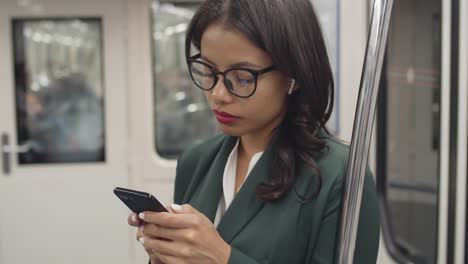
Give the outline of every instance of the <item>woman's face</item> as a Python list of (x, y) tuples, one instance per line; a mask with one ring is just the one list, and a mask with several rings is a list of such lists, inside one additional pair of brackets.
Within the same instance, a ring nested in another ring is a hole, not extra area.
[[(211, 108), (215, 114), (221, 129), (224, 133), (234, 136), (259, 135), (268, 135), (283, 119), (286, 108), (286, 100), (290, 83), (287, 77), (277, 70), (264, 73), (258, 77), (256, 92), (251, 97), (241, 98), (232, 94), (225, 85), (221, 74), (215, 87), (209, 91), (204, 92)], [(224, 71), (234, 67), (239, 67), (260, 70), (272, 66), (272, 60), (268, 54), (256, 46), (242, 34), (237, 31), (228, 30), (221, 25), (215, 24), (208, 27), (201, 38), (201, 50), (202, 60), (208, 63), (219, 71)]]

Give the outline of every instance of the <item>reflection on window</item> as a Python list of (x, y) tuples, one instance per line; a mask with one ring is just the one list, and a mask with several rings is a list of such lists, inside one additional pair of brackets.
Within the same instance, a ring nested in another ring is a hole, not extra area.
[(385, 94), (383, 103), (386, 107), (384, 116), (379, 114), (379, 123), (386, 127), (385, 135), (380, 135), (380, 140), (378, 153), (383, 153), (381, 162), (383, 169), (382, 173), (387, 176), (387, 192), (392, 226), (398, 242), (412, 249), (414, 255), (418, 257), (425, 263), (436, 263), (437, 241), (438, 199), (440, 142), (440, 116), (441, 62), (441, 0), (398, 0), (394, 2), (392, 21), (388, 37), (387, 58), (383, 88)]
[(189, 76), (185, 56), (185, 33), (191, 18), (194, 13), (192, 8), (165, 4), (159, 5), (156, 1), (153, 7), (153, 38), (154, 90), (156, 148), (160, 156), (167, 158), (175, 158), (188, 146), (204, 140), (216, 134), (216, 127), (215, 120), (203, 94), (200, 89), (196, 88)]
[(20, 164), (63, 162), (81, 162), (104, 161), (104, 130), (102, 64), (102, 56), (101, 23), (100, 19), (37, 19), (27, 20), (19, 19), (13, 21), (14, 56), (16, 104), (17, 116), (17, 136), (20, 147), (19, 160)]

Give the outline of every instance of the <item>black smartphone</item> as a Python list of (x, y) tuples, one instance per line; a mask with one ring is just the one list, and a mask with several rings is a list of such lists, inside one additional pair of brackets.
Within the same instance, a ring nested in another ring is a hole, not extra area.
[(157, 212), (167, 212), (166, 208), (152, 195), (148, 193), (134, 190), (117, 187), (114, 190), (114, 194), (133, 212), (138, 214), (142, 212), (148, 211)]

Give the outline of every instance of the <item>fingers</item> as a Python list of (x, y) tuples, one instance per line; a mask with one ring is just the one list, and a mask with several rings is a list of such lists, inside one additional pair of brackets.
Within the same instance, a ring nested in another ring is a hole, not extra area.
[[(188, 214), (202, 214), (199, 212), (191, 206), (187, 204), (185, 205), (180, 206), (182, 205), (173, 204), (173, 205), (164, 207), (168, 210), (169, 213)], [(144, 223), (140, 217), (136, 214), (135, 213), (131, 213), (128, 217), (127, 221), (129, 225), (136, 227), (140, 226)]]
[(151, 261), (150, 264), (174, 264), (169, 262), (164, 262), (159, 258), (158, 254), (154, 253), (151, 257)]
[(171, 213), (175, 213), (175, 211), (170, 207), (172, 206), (165, 206), (166, 210)]
[(139, 226), (143, 223), (135, 213), (133, 213), (128, 216), (128, 224), (135, 227)]
[(181, 257), (183, 253), (189, 253), (187, 252), (182, 252), (181, 248), (180, 247), (180, 242), (179, 244), (173, 241), (162, 240), (158, 239), (154, 239), (144, 236), (142, 237), (141, 237), (139, 241), (144, 247), (149, 249), (157, 253), (158, 259), (162, 255), (166, 255), (176, 257)]
[[(156, 257), (155, 254), (156, 252), (150, 248), (144, 245), (143, 245), (142, 241), (144, 241), (144, 236), (142, 230), (143, 229), (138, 228), (138, 230), (136, 234), (136, 240), (142, 244), (145, 250), (148, 254), (150, 258), (154, 258)], [(160, 263), (160, 260), (159, 262), (156, 263)]]
[(143, 235), (142, 229), (140, 228), (138, 228), (135, 237), (136, 235), (136, 239), (138, 242)]
[(188, 262), (185, 260), (183, 260), (179, 258), (168, 255), (158, 254), (157, 261), (155, 264), (185, 264)]
[[(139, 217), (136, 213), (131, 213), (128, 217), (128, 219), (127, 220), (129, 225), (136, 227), (143, 225), (144, 223)], [(174, 212), (170, 206), (165, 206), (166, 210), (171, 213), (175, 213)]]
[(183, 259), (178, 258), (173, 256), (161, 254), (158, 254), (158, 258), (162, 263), (167, 264), (183, 264), (187, 263), (187, 261)]
[[(155, 252), (159, 253), (172, 256), (176, 256), (177, 254), (177, 249), (173, 246), (174, 242), (172, 241), (167, 241), (156, 239), (151, 238), (143, 236), (139, 240), (139, 241), (144, 247), (149, 249)], [(158, 255), (159, 258), (159, 254)]]
[(194, 242), (195, 235), (195, 231), (188, 229), (179, 229), (169, 228), (161, 226), (157, 226), (152, 224), (147, 224), (141, 227), (143, 236), (152, 238), (156, 238), (169, 240), (176, 241), (185, 241), (190, 243)]
[(182, 214), (180, 213), (187, 214), (201, 214), (201, 213), (190, 205), (188, 204), (180, 205), (176, 204), (172, 204), (170, 207), (174, 213)]
[(144, 212), (139, 215), (139, 218), (145, 222), (159, 226), (164, 226), (164, 227), (180, 229), (197, 227), (203, 222), (203, 218), (198, 215), (192, 214), (174, 214), (165, 212), (161, 213), (149, 212)]

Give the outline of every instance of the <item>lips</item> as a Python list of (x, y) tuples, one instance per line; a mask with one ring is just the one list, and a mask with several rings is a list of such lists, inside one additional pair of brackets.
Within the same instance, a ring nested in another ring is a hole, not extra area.
[(238, 117), (225, 112), (214, 110), (214, 112), (218, 121), (219, 122), (223, 124), (231, 124), (235, 122), (240, 118)]

